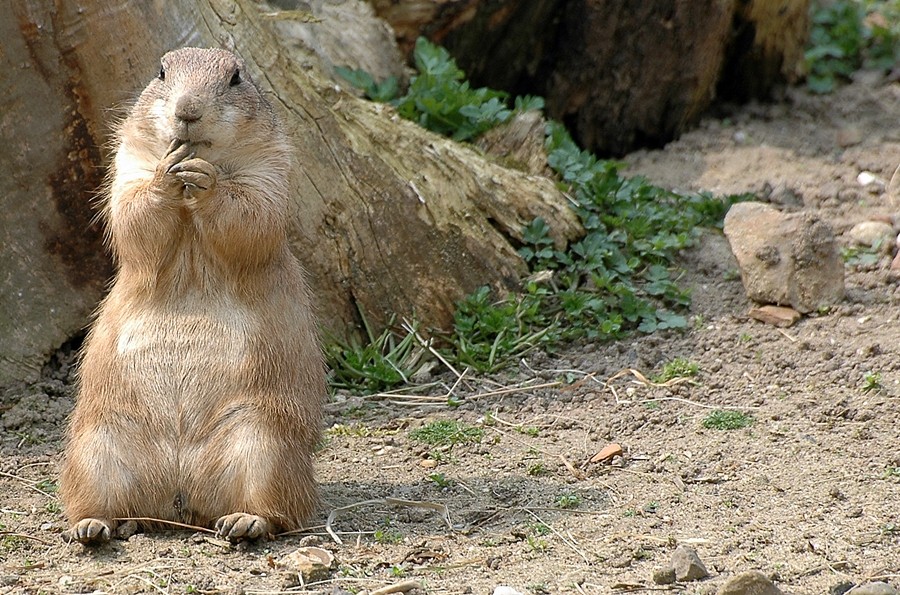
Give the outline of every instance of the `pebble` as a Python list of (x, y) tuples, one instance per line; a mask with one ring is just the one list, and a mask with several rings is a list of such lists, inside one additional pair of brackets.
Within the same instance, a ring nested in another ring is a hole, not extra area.
[(436, 460), (430, 459), (423, 459), (419, 464), (422, 468), (427, 469), (432, 469), (436, 468), (438, 464)]
[(653, 582), (658, 585), (669, 585), (675, 583), (676, 578), (674, 568), (661, 568), (653, 571), (652, 578)]
[(778, 327), (789, 327), (801, 318), (801, 314), (792, 308), (779, 306), (768, 305), (751, 309), (748, 314), (750, 318)]
[(859, 128), (850, 126), (839, 129), (837, 132), (836, 141), (839, 146), (843, 148), (849, 147), (860, 143), (863, 139), (863, 133)]
[(846, 595), (900, 595), (900, 591), (899, 591), (891, 585), (885, 582), (873, 582), (858, 586), (848, 591)]
[(732, 577), (725, 582), (717, 592), (717, 595), (784, 595), (765, 574), (758, 571), (748, 571)]
[(676, 580), (685, 582), (699, 580), (709, 576), (707, 569), (699, 557), (695, 549), (685, 545), (681, 545), (677, 547), (672, 556), (671, 565), (674, 570)]
[(892, 249), (896, 235), (892, 226), (886, 222), (878, 221), (865, 221), (855, 225), (849, 232), (849, 238), (854, 244), (862, 246), (871, 246), (880, 241), (880, 248), (887, 251)]
[(523, 593), (511, 587), (507, 586), (502, 586), (502, 585), (495, 588), (492, 595), (524, 595)]

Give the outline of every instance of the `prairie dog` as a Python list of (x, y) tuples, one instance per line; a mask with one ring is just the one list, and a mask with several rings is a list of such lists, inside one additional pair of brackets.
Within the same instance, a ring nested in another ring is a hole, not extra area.
[(78, 394), (69, 424), (59, 491), (71, 526), (65, 535), (85, 544), (109, 541), (121, 519), (143, 517), (215, 527), (220, 535), (233, 540), (250, 539), (300, 526), (318, 504), (311, 456), (317, 444), (326, 392), (323, 363), (303, 270), (288, 248), (289, 188), (292, 148), (275, 111), (249, 77), (242, 60), (225, 50), (182, 48), (163, 55), (159, 76), (148, 85), (116, 132), (117, 147), (103, 212), (109, 244), (118, 268), (115, 281), (101, 306), (83, 348)]

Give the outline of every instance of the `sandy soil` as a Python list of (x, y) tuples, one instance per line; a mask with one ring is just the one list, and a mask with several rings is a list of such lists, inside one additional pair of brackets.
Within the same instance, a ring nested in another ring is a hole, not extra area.
[[(200, 532), (143, 533), (95, 550), (63, 543), (58, 534), (66, 527), (55, 493), (61, 427), (72, 404), (70, 354), (60, 353), (39, 385), (15, 388), (0, 396), (0, 593), (267, 593), (288, 591), (332, 593), (368, 591), (407, 580), (420, 581), (419, 593), (490, 593), (501, 584), (525, 593), (608, 593), (653, 588), (712, 594), (735, 573), (758, 568), (787, 593), (840, 593), (849, 583), (900, 582), (900, 292), (888, 271), (889, 255), (873, 265), (848, 264), (846, 302), (783, 331), (752, 320), (727, 242), (711, 231), (700, 248), (685, 255), (686, 281), (695, 290), (690, 331), (641, 337), (613, 344), (576, 345), (556, 355), (536, 354), (511, 371), (493, 378), (463, 378), (454, 391), (462, 406), (449, 408), (444, 397), (421, 401), (338, 396), (329, 407), (328, 441), (317, 457), (324, 501), (312, 537), (292, 536), (253, 545), (231, 546)], [(630, 171), (672, 188), (755, 193), (786, 208), (816, 210), (843, 235), (856, 221), (896, 213), (879, 187), (861, 188), (856, 177), (864, 169), (887, 181), (900, 161), (900, 85), (884, 86), (866, 78), (826, 99), (793, 91), (787, 104), (723, 110), (665, 150), (629, 155)], [(336, 568), (319, 583), (302, 587), (279, 561), (300, 546), (318, 543), (335, 554)], [(453, 419), (484, 428), (483, 440), (433, 452), (410, 434), (430, 421)], [(653, 585), (652, 572), (667, 565), (677, 544), (694, 546), (712, 576), (706, 580), (665, 587)], [(643, 385), (631, 374), (606, 382), (623, 369), (634, 369), (649, 377), (677, 356), (699, 365), (693, 381), (667, 387)], [(734, 430), (706, 429), (703, 422), (715, 408), (734, 408), (753, 418), (752, 426)], [(436, 510), (388, 503), (385, 498), (442, 503), (448, 508), (451, 528)], [(620, 443), (625, 453), (610, 464), (588, 462), (608, 442)], [(339, 545), (321, 529), (330, 510), (357, 504), (337, 514), (332, 526), (344, 543)], [(416, 393), (439, 395), (449, 387), (435, 386)], [(445, 374), (434, 379), (448, 385), (455, 379)]]

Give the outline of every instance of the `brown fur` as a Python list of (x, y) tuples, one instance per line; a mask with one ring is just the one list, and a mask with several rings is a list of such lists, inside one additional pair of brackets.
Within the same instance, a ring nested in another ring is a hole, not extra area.
[(104, 211), (110, 245), (118, 266), (118, 274), (85, 343), (80, 371), (79, 394), (69, 427), (60, 488), (73, 538), (86, 543), (104, 541), (116, 530), (116, 518), (149, 517), (203, 525), (215, 524), (222, 534), (236, 540), (298, 527), (317, 505), (311, 455), (319, 439), (325, 387), (323, 366), (303, 272), (288, 248), (286, 226), (289, 215), (288, 181), (292, 150), (271, 105), (248, 79), (243, 63), (228, 51), (187, 48), (168, 53), (162, 59), (165, 76), (150, 82), (117, 132), (117, 150)]

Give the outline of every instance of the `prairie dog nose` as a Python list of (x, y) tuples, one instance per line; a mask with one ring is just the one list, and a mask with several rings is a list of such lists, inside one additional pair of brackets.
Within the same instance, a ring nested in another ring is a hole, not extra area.
[(175, 108), (175, 116), (179, 119), (185, 122), (195, 122), (201, 119), (203, 112), (201, 99), (196, 96), (189, 94), (185, 94), (178, 98)]

